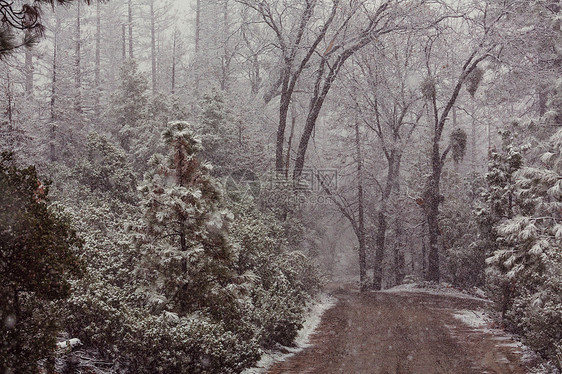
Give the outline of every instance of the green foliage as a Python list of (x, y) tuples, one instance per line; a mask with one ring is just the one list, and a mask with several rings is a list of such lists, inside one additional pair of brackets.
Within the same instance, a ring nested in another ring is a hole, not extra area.
[(197, 314), (187, 316), (183, 318), (177, 318), (172, 314), (164, 314), (157, 316), (149, 317), (140, 324), (135, 332), (139, 335), (127, 351), (134, 359), (130, 366), (133, 372), (150, 374), (155, 373), (238, 373), (255, 362), (259, 356), (255, 341), (246, 341), (241, 336), (226, 328), (224, 324)]
[(72, 228), (69, 221), (62, 212), (47, 204), (48, 184), (43, 185), (38, 178), (34, 167), (19, 169), (13, 162), (10, 154), (2, 153), (0, 160), (0, 297), (3, 301), (0, 305), (0, 340), (0, 367), (9, 368), (16, 372), (30, 372), (35, 371), (38, 359), (51, 356), (54, 350), (57, 327), (50, 302), (68, 297), (70, 293), (69, 277), (82, 275), (83, 267), (75, 253), (82, 243)]
[(515, 194), (515, 174), (523, 165), (523, 156), (519, 147), (514, 144), (515, 138), (510, 131), (504, 130), (499, 132), (502, 137), (502, 150), (493, 149), (489, 155), (488, 172), (486, 176), (486, 187), (481, 193), (474, 209), (475, 218), (478, 225), (478, 234), (471, 244), (486, 256), (487, 267), (486, 272), (487, 287), (492, 297), (500, 307), (504, 316), (512, 301), (511, 286), (500, 274), (505, 271), (502, 261), (495, 261), (490, 257), (497, 254), (500, 249), (499, 235), (497, 229), (499, 224), (515, 214), (518, 204)]
[(463, 160), (465, 154), (467, 141), (467, 135), (465, 131), (459, 128), (452, 130), (450, 137), (450, 141), (453, 160), (457, 164)]
[[(2, 3), (1, 6), (2, 19), (0, 19), (0, 61), (13, 53), (19, 48), (25, 47), (30, 48), (35, 45), (43, 34), (45, 28), (41, 23), (41, 16), (42, 14), (40, 6), (35, 3), (32, 7), (26, 4), (20, 9), (15, 7), (21, 4), (7, 3)], [(60, 4), (66, 3), (70, 0), (54, 0), (49, 2), (54, 5), (55, 3)]]
[(556, 260), (550, 260), (547, 264), (547, 270), (534, 281), (543, 282), (540, 288), (534, 292), (526, 288), (521, 290), (507, 316), (514, 324), (516, 328), (525, 338), (527, 344), (535, 350), (547, 357), (553, 358), (559, 368), (562, 367), (561, 353), (562, 343), (562, 272), (562, 259), (559, 255)]

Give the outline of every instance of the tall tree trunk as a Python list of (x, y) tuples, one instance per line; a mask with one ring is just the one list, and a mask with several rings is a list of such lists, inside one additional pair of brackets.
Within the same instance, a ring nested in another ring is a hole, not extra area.
[(289, 78), (287, 73), (287, 78), (284, 80), (280, 99), (279, 120), (279, 124), (277, 129), (276, 144), (276, 169), (278, 173), (282, 172), (287, 175), (288, 171), (283, 171), (284, 165), (284, 151), (285, 134), (287, 123), (287, 118), (290, 104), (291, 96), (289, 92)]
[(74, 71), (75, 79), (75, 109), (78, 113), (82, 113), (81, 90), (81, 18), (81, 9), (80, 2), (77, 2), (77, 16), (76, 20), (75, 41), (75, 73)]
[(359, 249), (358, 247), (359, 255), (360, 283), (360, 291), (364, 291), (368, 288), (367, 279), (366, 248), (366, 238), (364, 220), (364, 206), (363, 183), (363, 169), (362, 171), (363, 162), (361, 148), (361, 140), (359, 128), (359, 121), (355, 121), (355, 136), (357, 164), (357, 187), (358, 209), (358, 235)]
[[(155, 23), (154, 0), (150, 0), (150, 16), (151, 38), (151, 63), (152, 85), (152, 90), (154, 94), (157, 88), (156, 65), (156, 42)], [(174, 54), (175, 52), (175, 34), (174, 36)]]
[(386, 210), (385, 202), (381, 202), (382, 204), (377, 215), (377, 224), (375, 244), (376, 246), (374, 263), (373, 272), (373, 289), (378, 290), (382, 289), (382, 277), (383, 279), (382, 268), (383, 270), (382, 264), (384, 260), (384, 253), (387, 224), (385, 209)]
[(196, 0), (195, 29), (195, 54), (199, 53), (200, 49), (200, 41), (201, 19), (201, 0)]
[(228, 45), (229, 33), (229, 27), (228, 23), (229, 21), (228, 16), (229, 12), (228, 5), (228, 0), (223, 0), (223, 28), (222, 32), (223, 46), (222, 66), (221, 88), (224, 92), (229, 90), (230, 71), (231, 58), (229, 49)]
[(386, 233), (388, 225), (387, 218), (387, 208), (392, 192), (399, 189), (399, 173), (401, 157), (402, 157), (401, 153), (395, 150), (391, 150), (387, 157), (388, 167), (385, 187), (381, 194), (380, 206), (377, 215), (376, 233), (375, 242), (376, 247), (375, 258), (373, 266), (373, 288), (379, 291), (382, 287), (382, 280), (383, 276), (382, 271), (382, 267), (385, 253), (386, 237)]
[(259, 58), (257, 53), (254, 53), (252, 57), (252, 68), (253, 70), (251, 76), (252, 76), (251, 83), (251, 91), (252, 95), (256, 95), (259, 91), (260, 86), (261, 82), (260, 69)]
[[(451, 144), (441, 153), (440, 148), (440, 144), (445, 124), (456, 102), (462, 87), (468, 76), (477, 68), (479, 63), (485, 59), (490, 55), (491, 49), (477, 57), (477, 50), (471, 54), (463, 65), (463, 69), (446, 104), (440, 114), (437, 104), (437, 98), (434, 89), (431, 95), (430, 100), (433, 113), (433, 134), (431, 156), (431, 165), (432, 171), (428, 179), (423, 196), (426, 219), (428, 225), (429, 243), (428, 268), (426, 276), (429, 281), (439, 282), (440, 277), (439, 262), (439, 238), (440, 234), (439, 223), (439, 207), (442, 198), (440, 194), (440, 183), (442, 168), (448, 154), (451, 149)], [(431, 76), (428, 61), (428, 75)]]
[(476, 173), (476, 150), (477, 144), (476, 137), (477, 139), (476, 126), (476, 121), (473, 117), (472, 119), (471, 134), (471, 158), (472, 168), (471, 168), (473, 173)]
[(12, 129), (13, 117), (13, 110), (12, 97), (11, 84), (10, 69), (9, 66), (6, 70), (6, 89), (7, 103), (6, 112), (8, 120), (8, 129), (10, 133)]
[(394, 253), (394, 273), (395, 279), (394, 285), (402, 284), (404, 277), (404, 270), (405, 264), (404, 255), (402, 251), (402, 245), (403, 225), (402, 220), (403, 216), (398, 215), (395, 220), (395, 230)]
[(293, 112), (291, 118), (291, 130), (289, 136), (287, 148), (286, 160), (285, 169), (285, 177), (287, 178), (289, 177), (288, 172), (290, 169), (290, 157), (294, 133), (296, 122), (296, 114), (293, 106)]
[(346, 62), (346, 60), (362, 47), (358, 45), (353, 49), (348, 50), (342, 53), (336, 60), (332, 66), (329, 66), (329, 71), (324, 78), (324, 69), (328, 62), (324, 60), (317, 74), (317, 79), (314, 92), (310, 104), (309, 111), (303, 132), (301, 136), (297, 152), (293, 175), (293, 179), (297, 179), (301, 176), (304, 165), (306, 153), (308, 145), (324, 102), (340, 70)]
[(129, 57), (130, 59), (134, 59), (133, 46), (133, 25), (132, 4), (132, 0), (128, 0), (128, 34), (129, 38), (128, 42), (129, 46)]
[(195, 94), (197, 95), (199, 91), (200, 81), (200, 74), (199, 70), (200, 64), (200, 58), (199, 53), (200, 55), (201, 21), (201, 0), (196, 0), (195, 28), (195, 41), (194, 52), (195, 62)]
[(123, 62), (125, 61), (127, 57), (126, 54), (126, 25), (124, 24), (122, 24), (122, 58)]
[(426, 218), (428, 226), (429, 242), (428, 267), (427, 270), (427, 280), (432, 281), (439, 282), (440, 277), (439, 262), (439, 241), (440, 232), (438, 218), (439, 220), (440, 190), (440, 182), (442, 167), (441, 154), (439, 148), (439, 140), (435, 136), (432, 151), (432, 171), (424, 197), (424, 203), (426, 214)]
[(172, 62), (171, 75), (171, 93), (173, 94), (175, 93), (176, 67), (176, 51), (177, 45), (178, 31), (177, 29), (174, 31), (173, 40)]
[(26, 96), (30, 97), (33, 96), (34, 87), (33, 74), (34, 70), (33, 63), (33, 56), (31, 48), (25, 48), (25, 90)]
[(57, 67), (58, 35), (60, 28), (60, 18), (55, 15), (56, 19), (56, 25), (54, 35), (53, 57), (52, 68), (51, 96), (50, 105), (50, 120), (51, 124), (50, 135), (50, 161), (52, 162), (56, 161), (56, 123), (57, 119), (56, 110), (57, 82)]
[(101, 15), (100, 4), (99, 0), (96, 4), (96, 31), (95, 54), (94, 81), (95, 88), (94, 103), (94, 109), (96, 120), (99, 120), (100, 114), (100, 96), (101, 92), (100, 83), (100, 60), (101, 38)]

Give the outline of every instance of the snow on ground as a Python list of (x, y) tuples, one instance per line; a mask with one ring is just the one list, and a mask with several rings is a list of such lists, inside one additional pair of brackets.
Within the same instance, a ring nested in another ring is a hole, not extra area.
[[(529, 363), (536, 362), (538, 358), (537, 354), (521, 342), (519, 341), (517, 337), (501, 329), (492, 328), (493, 320), (488, 314), (480, 310), (454, 310), (453, 317), (474, 329), (477, 332), (488, 334), (492, 335), (491, 340), (496, 341), (498, 346), (512, 348), (521, 353), (521, 360), (525, 363)], [(535, 365), (530, 372), (532, 374), (560, 374), (552, 363), (541, 363)]]
[[(537, 361), (538, 355), (529, 348), (519, 341), (517, 337), (501, 329), (493, 328), (493, 319), (483, 311), (479, 310), (452, 310), (453, 316), (479, 333), (489, 334), (493, 336), (491, 339), (497, 341), (499, 346), (508, 347), (521, 351), (522, 361), (528, 363)], [(400, 285), (378, 292), (395, 293), (401, 293), (408, 292), (450, 296), (460, 298), (477, 300), (489, 303), (491, 302), (486, 296), (485, 292), (478, 288), (474, 288), (468, 291), (459, 289), (449, 284), (445, 283), (419, 282), (421, 283), (409, 283)], [(531, 369), (530, 374), (560, 374), (552, 363), (539, 363)]]
[(56, 343), (57, 350), (58, 349), (66, 350), (72, 348), (73, 348), (77, 346), (82, 345), (81, 341), (77, 338), (73, 338), (67, 340)]
[(462, 290), (446, 283), (437, 284), (428, 282), (422, 282), (418, 283), (409, 283), (396, 286), (377, 292), (394, 293), (410, 292), (452, 296), (460, 298), (479, 300), (486, 302), (491, 302), (486, 297), (485, 293), (481, 289), (475, 288), (470, 291)]
[(482, 329), (490, 324), (491, 320), (483, 311), (465, 310), (461, 310), (453, 312), (453, 316), (467, 325), (473, 328)]
[(299, 331), (295, 341), (295, 347), (279, 347), (279, 349), (265, 351), (255, 367), (246, 369), (241, 374), (264, 374), (274, 363), (283, 361), (311, 345), (309, 341), (312, 334), (318, 326), (325, 311), (333, 307), (338, 300), (329, 295), (322, 293), (312, 302), (310, 306), (302, 328)]

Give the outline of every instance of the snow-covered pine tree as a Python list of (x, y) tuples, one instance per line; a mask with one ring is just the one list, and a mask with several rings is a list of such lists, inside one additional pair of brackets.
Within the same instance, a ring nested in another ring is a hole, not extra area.
[(201, 113), (197, 125), (197, 133), (201, 135), (201, 140), (204, 148), (201, 153), (201, 158), (212, 163), (215, 168), (213, 175), (227, 175), (229, 171), (232, 171), (232, 164), (231, 159), (235, 148), (243, 141), (239, 138), (237, 143), (238, 132), (232, 122), (232, 113), (228, 110), (224, 95), (220, 91), (213, 89), (212, 91), (204, 95), (200, 101)]
[(501, 276), (513, 285), (516, 293), (512, 307), (508, 312), (507, 317), (525, 336), (529, 344), (535, 349), (549, 357), (558, 357), (558, 366), (562, 368), (562, 187), (562, 129), (559, 129), (550, 139), (546, 147), (547, 151), (541, 157), (542, 165), (523, 168), (515, 174), (516, 180), (516, 195), (519, 201), (524, 202), (525, 209), (521, 209), (517, 215), (500, 224), (497, 230), (501, 241), (501, 246), (490, 259), (490, 263), (494, 264), (501, 269)]
[(145, 76), (139, 72), (135, 60), (127, 60), (123, 65), (120, 72), (120, 81), (118, 90), (113, 95), (111, 101), (112, 104), (108, 114), (109, 122), (113, 126), (108, 130), (112, 132), (126, 151), (130, 151), (132, 146), (132, 139), (143, 117), (148, 101), (148, 82)]
[(515, 194), (515, 174), (523, 165), (523, 156), (520, 148), (515, 143), (515, 138), (512, 132), (507, 130), (501, 130), (502, 145), (500, 150), (493, 149), (489, 155), (488, 172), (486, 176), (487, 187), (480, 197), (481, 201), (477, 203), (474, 211), (478, 224), (478, 235), (473, 244), (487, 257), (486, 261), (488, 265), (487, 272), (487, 284), (500, 308), (504, 317), (512, 302), (513, 296), (513, 284), (503, 275), (508, 271), (503, 261), (503, 256), (509, 248), (500, 246), (497, 230), (498, 225), (514, 216), (517, 204)]
[(228, 211), (220, 209), (220, 192), (210, 174), (211, 166), (198, 160), (198, 154), (201, 150), (201, 142), (192, 132), (187, 122), (172, 122), (163, 134), (163, 139), (169, 151), (167, 155), (155, 155), (151, 161), (152, 170), (146, 174), (145, 179), (140, 188), (144, 198), (145, 213), (142, 240), (147, 260), (147, 268), (152, 270), (153, 279), (157, 292), (163, 296), (165, 301), (164, 309), (183, 315), (196, 311), (205, 310), (224, 321), (233, 320), (237, 312), (234, 279), (235, 275), (234, 266), (237, 256), (237, 246), (230, 241), (227, 234), (228, 220), (233, 217)]

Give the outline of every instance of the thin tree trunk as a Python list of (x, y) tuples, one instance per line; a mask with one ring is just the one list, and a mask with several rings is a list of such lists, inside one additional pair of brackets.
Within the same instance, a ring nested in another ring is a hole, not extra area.
[(256, 95), (259, 91), (260, 83), (261, 83), (260, 70), (259, 58), (257, 53), (254, 53), (252, 57), (252, 65), (253, 71), (251, 75), (252, 76), (251, 83), (251, 91), (252, 95)]
[(30, 97), (33, 96), (34, 87), (33, 76), (34, 69), (33, 64), (33, 56), (31, 48), (25, 48), (25, 90), (26, 96)]
[(122, 24), (122, 58), (123, 62), (125, 61), (127, 57), (126, 54), (126, 25), (124, 24)]
[(196, 12), (195, 17), (196, 15), (195, 24), (195, 54), (199, 53), (200, 39), (201, 19), (201, 0), (197, 0), (196, 3)]
[(228, 0), (223, 0), (223, 47), (222, 66), (221, 89), (224, 91), (228, 91), (229, 87), (230, 73), (230, 52), (228, 48), (229, 29), (228, 24)]
[(490, 53), (483, 53), (480, 57), (475, 58), (477, 52), (475, 50), (469, 57), (463, 66), (463, 71), (459, 77), (448, 101), (440, 114), (437, 105), (437, 99), (434, 92), (431, 98), (431, 103), (433, 111), (434, 131), (432, 143), (431, 160), (432, 172), (428, 180), (424, 193), (424, 207), (426, 215), (426, 220), (428, 224), (429, 244), (429, 250), (427, 276), (427, 280), (432, 281), (439, 282), (440, 277), (439, 262), (439, 244), (438, 242), (440, 234), (439, 223), (439, 206), (441, 202), (440, 187), (440, 181), (443, 164), (451, 147), (450, 144), (445, 151), (441, 154), (440, 147), (440, 143), (445, 124), (455, 104), (463, 84), (470, 73), (476, 69), (479, 63), (488, 57)]
[(287, 150), (286, 158), (285, 171), (285, 177), (288, 178), (288, 174), (290, 166), (290, 155), (291, 151), (292, 143), (296, 121), (296, 113), (292, 113), (291, 124), (291, 130), (289, 136)]
[(194, 50), (195, 66), (195, 94), (197, 95), (199, 91), (200, 81), (200, 74), (199, 70), (200, 64), (200, 49), (201, 15), (201, 0), (197, 0), (196, 3), (195, 26), (195, 46)]
[(276, 168), (277, 172), (282, 172), (286, 174), (289, 172), (283, 172), (284, 163), (284, 154), (283, 154), (285, 138), (285, 132), (287, 124), (287, 119), (290, 102), (291, 97), (288, 92), (288, 77), (283, 84), (280, 102), (279, 119), (279, 123), (277, 131), (276, 144)]
[(12, 96), (11, 85), (10, 68), (6, 69), (6, 92), (8, 101), (7, 103), (6, 112), (8, 119), (8, 126), (10, 133), (12, 129), (13, 117), (13, 113)]
[(96, 4), (96, 32), (95, 55), (94, 80), (95, 89), (94, 100), (94, 109), (96, 120), (99, 120), (100, 114), (100, 64), (101, 35), (101, 18), (100, 3), (99, 0)]
[(57, 61), (58, 39), (58, 33), (60, 29), (60, 18), (56, 16), (56, 26), (54, 34), (53, 58), (52, 67), (51, 97), (50, 104), (50, 117), (51, 122), (50, 137), (50, 158), (51, 162), (56, 161), (56, 123), (57, 119), (56, 110), (57, 82)]
[(174, 94), (175, 92), (175, 85), (176, 65), (176, 54), (177, 36), (178, 30), (177, 32), (177, 28), (174, 32), (173, 41), (172, 62), (171, 83), (171, 93)]
[(401, 247), (403, 231), (402, 217), (398, 216), (395, 220), (395, 232), (394, 255), (394, 267), (395, 285), (401, 284), (404, 278), (404, 270), (405, 264), (404, 255)]
[(134, 59), (133, 46), (133, 25), (132, 4), (132, 0), (128, 0), (128, 31), (129, 41), (128, 39), (129, 45), (129, 57), (130, 59)]
[(81, 90), (81, 18), (81, 9), (80, 2), (77, 2), (77, 16), (76, 20), (75, 41), (75, 73), (75, 109), (78, 113), (82, 113)]
[(294, 168), (293, 178), (297, 179), (301, 176), (305, 161), (306, 151), (318, 117), (323, 106), (323, 104), (341, 68), (346, 63), (344, 62), (363, 46), (357, 46), (353, 49), (343, 52), (329, 69), (329, 71), (324, 80), (323, 72), (326, 62), (325, 60), (318, 72), (316, 86), (314, 94), (312, 98), (309, 111), (303, 132), (301, 136)]
[[(154, 0), (150, 0), (150, 16), (151, 38), (151, 63), (152, 85), (152, 90), (155, 94), (157, 86), (156, 65), (156, 48), (155, 23), (154, 4)], [(174, 37), (174, 48), (173, 52), (175, 53), (175, 34)]]
[(477, 137), (476, 130), (476, 121), (473, 117), (472, 120), (472, 125), (471, 129), (472, 131), (471, 135), (472, 139), (471, 145), (472, 147), (471, 154), (472, 172), (476, 174), (476, 149), (477, 145), (476, 138)]
[[(293, 71), (293, 65), (295, 61), (297, 49), (301, 46), (302, 39), (306, 27), (312, 16), (316, 3), (311, 1), (301, 15), (300, 23), (294, 43), (293, 47), (282, 46), (283, 58), (284, 66), (281, 73), (281, 91), (279, 117), (279, 123), (277, 131), (276, 148), (276, 170), (282, 170), (284, 163), (284, 142), (287, 123), (288, 110), (296, 84), (302, 72), (307, 65), (319, 44), (324, 37), (335, 16), (338, 5), (334, 2), (330, 16), (312, 44), (306, 51), (306, 55), (299, 63), (297, 68)], [(306, 137), (310, 138), (316, 119), (309, 115), (312, 123), (312, 128), (305, 128)], [(323, 72), (327, 61), (323, 60), (319, 69)], [(298, 175), (293, 174), (293, 178), (299, 178), (302, 171), (302, 167), (298, 169)], [(315, 110), (313, 103), (318, 96), (315, 96), (311, 102), (311, 111)], [(302, 137), (299, 146), (299, 153), (297, 153), (297, 163), (302, 146)], [(338, 66), (338, 58), (334, 66)], [(306, 126), (310, 127), (308, 119)], [(319, 75), (319, 80), (321, 79), (321, 75)], [(306, 144), (304, 151), (306, 153)]]
[(386, 216), (385, 211), (387, 207), (381, 206), (379, 211), (377, 215), (377, 229), (375, 243), (376, 247), (373, 272), (373, 289), (378, 290), (382, 289), (382, 280), (383, 276), (382, 271), (382, 265), (384, 258), (384, 254), (385, 240), (387, 225)]

